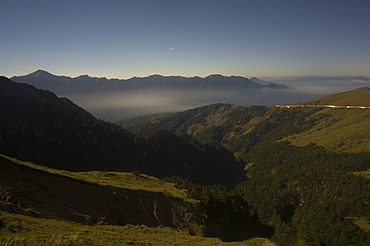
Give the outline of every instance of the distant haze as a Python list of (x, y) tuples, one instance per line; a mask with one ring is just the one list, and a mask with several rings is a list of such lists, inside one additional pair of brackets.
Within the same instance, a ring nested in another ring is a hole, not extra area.
[(60, 96), (67, 97), (96, 116), (105, 120), (114, 121), (126, 118), (156, 113), (175, 112), (215, 103), (228, 103), (240, 106), (262, 105), (268, 106), (312, 99), (313, 95), (287, 87), (286, 85), (262, 81), (255, 78), (250, 79), (236, 76), (227, 77), (220, 75), (213, 75), (203, 78), (197, 77), (189, 78), (176, 76), (170, 77), (155, 75), (143, 78), (133, 78), (126, 80), (99, 78), (90, 77), (86, 75), (73, 78), (65, 76), (57, 76), (41, 70), (25, 76), (12, 77), (12, 80), (33, 85), (38, 88), (49, 90)]
[(370, 78), (365, 77), (361, 76), (331, 76), (333, 77), (325, 76), (296, 76), (294, 77), (284, 77), (278, 78), (262, 77), (261, 79), (269, 81), (276, 83), (280, 83), (285, 84), (292, 88), (296, 88), (306, 93), (315, 95), (320, 96), (351, 90), (362, 87), (370, 87)]
[(217, 103), (228, 103), (240, 106), (262, 105), (267, 106), (307, 101), (326, 95), (353, 89), (360, 87), (370, 86), (370, 79), (365, 77), (341, 76), (334, 77), (312, 76), (276, 78), (265, 78), (261, 79), (254, 77), (250, 79), (238, 76), (227, 77), (220, 75), (211, 75), (204, 78), (196, 77), (189, 78), (177, 76), (168, 77), (157, 75), (141, 78), (136, 77), (126, 80), (96, 78), (85, 75), (73, 78), (65, 76), (57, 76), (43, 70), (39, 70), (33, 73), (23, 76), (13, 77), (13, 81), (31, 84), (38, 88), (49, 90), (60, 96), (67, 97), (99, 118), (113, 122), (121, 119), (151, 114), (183, 111), (187, 109)]

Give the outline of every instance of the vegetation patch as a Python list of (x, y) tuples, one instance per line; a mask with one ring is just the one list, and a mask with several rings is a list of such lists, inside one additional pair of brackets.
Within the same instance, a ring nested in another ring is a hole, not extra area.
[(354, 175), (363, 176), (369, 179), (370, 179), (370, 169), (363, 171), (359, 171), (353, 172)]
[(359, 227), (365, 231), (370, 232), (370, 220), (365, 217), (347, 217), (348, 219), (352, 219), (354, 224), (355, 224)]

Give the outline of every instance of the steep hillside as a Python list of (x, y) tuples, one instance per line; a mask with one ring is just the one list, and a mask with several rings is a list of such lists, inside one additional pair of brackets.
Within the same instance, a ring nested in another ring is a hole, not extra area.
[(126, 118), (156, 113), (175, 112), (199, 106), (215, 103), (229, 103), (246, 106), (253, 105), (274, 105), (278, 103), (292, 103), (296, 101), (307, 100), (313, 97), (283, 85), (270, 83), (260, 84), (244, 77), (234, 76), (211, 75), (205, 78), (195, 77), (190, 78), (177, 76), (167, 76), (154, 75), (142, 78), (118, 79), (96, 78), (85, 75), (73, 78), (64, 76), (57, 76), (41, 70), (35, 72), (25, 76), (12, 77), (13, 81), (31, 84), (38, 88), (50, 90), (60, 96), (66, 96), (98, 117), (112, 122)]
[(312, 100), (307, 102), (307, 104), (329, 104), (346, 106), (347, 105), (355, 105), (370, 106), (370, 88), (366, 87), (362, 87), (364, 88), (359, 88), (357, 89), (325, 96), (317, 99)]
[[(316, 122), (316, 124), (313, 128), (298, 134), (290, 136), (285, 139), (296, 145), (303, 146), (313, 142), (330, 150), (352, 152), (363, 152), (370, 151), (370, 131), (369, 127), (370, 123), (370, 110), (366, 109), (323, 109), (311, 116), (312, 118), (317, 117), (320, 115), (326, 115), (326, 117)], [(345, 106), (348, 105), (359, 106), (370, 106), (370, 88), (360, 88), (355, 90), (331, 95), (307, 102), (307, 104), (319, 104)]]
[[(192, 207), (190, 200), (186, 200), (186, 195), (183, 191), (177, 190), (171, 184), (143, 175), (126, 174), (132, 179), (121, 179), (122, 174), (117, 173), (103, 172), (97, 177), (97, 173), (72, 173), (65, 171), (59, 171), (28, 164), (2, 155), (0, 159), (0, 200), (1, 210), (40, 218), (61, 219), (76, 222), (87, 225), (101, 224), (120, 225), (128, 224), (154, 226), (162, 225), (180, 229), (193, 234), (200, 234), (199, 228), (202, 218), (196, 216), (196, 212)], [(156, 186), (156, 190), (144, 189), (137, 183), (147, 183)], [(136, 189), (125, 188), (129, 185), (135, 186)], [(197, 214), (201, 215), (198, 210)]]
[[(220, 185), (210, 186), (197, 185), (197, 190), (203, 190), (202, 198), (198, 200), (190, 197), (189, 190), (179, 189), (174, 184), (137, 172), (129, 173), (96, 171), (90, 172), (73, 172), (53, 169), (1, 155), (0, 156), (0, 242), (21, 244), (26, 239), (38, 245), (52, 244), (54, 239), (75, 245), (114, 245), (114, 243), (132, 242), (159, 243), (182, 245), (188, 245), (191, 241), (197, 245), (224, 245), (220, 240), (197, 237), (190, 237), (189, 235), (202, 235), (222, 238), (230, 240), (230, 236), (240, 239), (250, 239), (242, 245), (275, 245), (268, 240), (254, 237), (264, 235), (266, 228), (260, 224), (256, 216), (251, 216), (245, 209), (249, 207), (239, 200)], [(241, 245), (236, 242), (230, 245)], [(219, 209), (223, 210), (221, 216)]]
[(234, 153), (235, 156), (242, 158), (247, 154), (252, 147), (261, 141), (267, 136), (272, 137), (277, 140), (282, 137), (311, 128), (317, 119), (315, 118), (307, 120), (307, 118), (320, 109), (279, 110), (275, 108), (269, 108), (261, 106), (239, 107), (227, 104), (215, 104), (213, 105), (201, 107), (173, 114), (158, 115), (147, 117), (142, 117), (118, 122), (118, 124), (125, 128), (138, 134), (146, 134), (159, 129), (168, 129), (179, 135), (183, 134), (187, 134), (202, 142), (215, 141), (221, 144)]
[[(352, 152), (365, 152), (370, 151), (370, 132), (368, 126), (370, 122), (370, 110), (366, 109), (354, 108), (281, 108), (256, 106), (246, 107), (238, 107), (227, 104), (215, 104), (172, 114), (161, 114), (120, 121), (116, 123), (137, 134), (146, 134), (159, 129), (168, 129), (179, 135), (186, 133), (202, 141), (213, 140), (222, 144), (238, 156), (252, 147), (267, 135), (277, 135), (276, 140), (282, 137), (295, 145), (302, 146), (312, 143), (322, 146), (329, 150)], [(300, 104), (310, 105), (365, 106), (370, 105), (370, 88), (360, 88), (355, 90), (331, 95)]]
[(163, 131), (155, 133), (147, 137), (137, 137), (133, 134), (116, 125), (99, 120), (87, 112), (66, 99), (62, 99), (47, 91), (40, 90), (28, 85), (16, 83), (2, 77), (0, 81), (0, 140), (0, 152), (23, 160), (27, 160), (55, 168), (77, 171), (95, 170), (132, 171), (136, 170), (159, 177), (179, 175), (204, 184), (212, 184), (219, 183), (234, 186), (243, 177), (242, 164), (237, 162), (231, 154), (222, 147), (213, 143), (207, 144), (198, 143), (192, 139), (179, 137), (170, 132)]

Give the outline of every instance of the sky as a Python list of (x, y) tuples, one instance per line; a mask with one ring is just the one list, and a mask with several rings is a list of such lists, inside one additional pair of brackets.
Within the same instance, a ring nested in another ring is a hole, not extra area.
[(58, 75), (75, 76), (86, 74), (97, 77), (118, 78), (142, 77), (154, 74), (204, 77), (213, 74), (232, 75), (248, 77), (268, 77), (314, 75), (360, 75), (370, 77), (370, 0), (159, 0), (0, 0), (0, 75), (11, 76), (28, 74), (38, 69), (42, 69)]

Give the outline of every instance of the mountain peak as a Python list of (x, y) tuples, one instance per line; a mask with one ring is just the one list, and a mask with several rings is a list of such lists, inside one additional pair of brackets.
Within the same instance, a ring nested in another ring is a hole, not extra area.
[(81, 75), (75, 78), (93, 78), (89, 76), (90, 75), (85, 74), (83, 75)]
[(37, 77), (44, 76), (56, 76), (44, 70), (38, 69), (40, 70), (38, 70), (34, 72), (29, 74), (29, 76)]
[(212, 74), (206, 77), (207, 78), (211, 78), (209, 79), (218, 78), (224, 78), (226, 77), (220, 74)]

